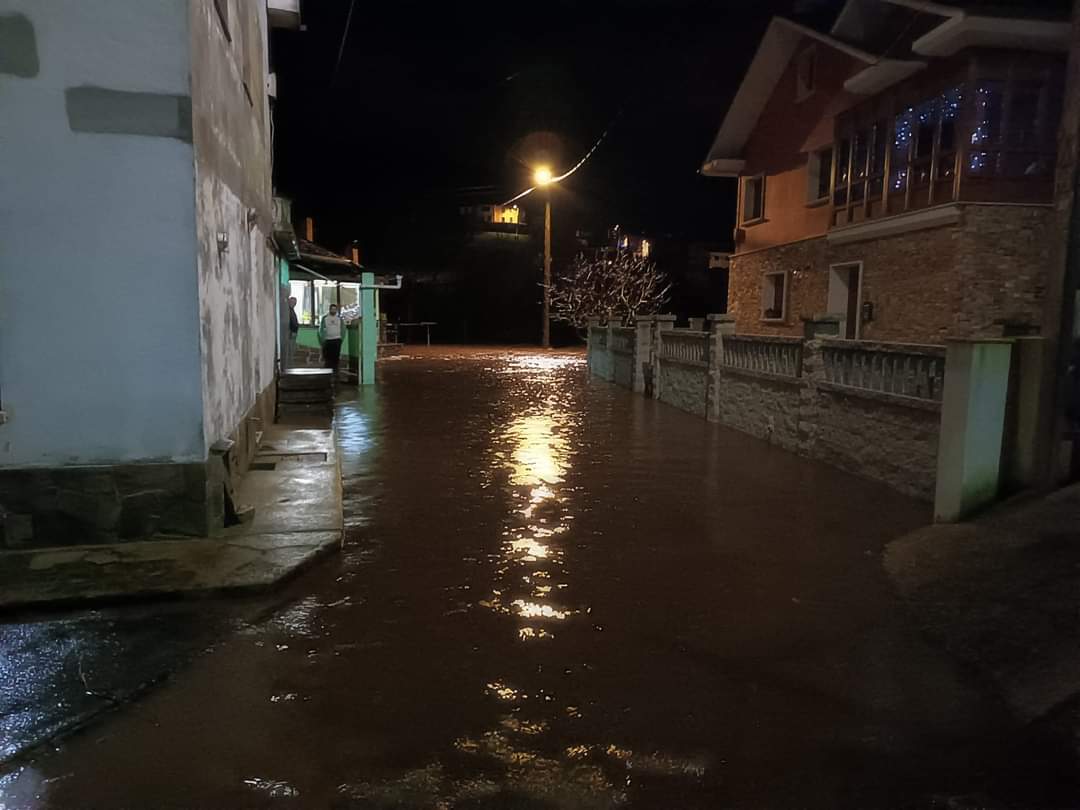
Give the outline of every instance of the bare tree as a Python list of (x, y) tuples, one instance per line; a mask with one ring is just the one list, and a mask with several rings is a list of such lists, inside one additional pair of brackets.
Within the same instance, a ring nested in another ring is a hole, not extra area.
[(612, 258), (607, 257), (589, 258), (579, 254), (565, 273), (558, 275), (554, 281), (551, 292), (552, 319), (568, 323), (579, 329), (584, 329), (592, 316), (626, 324), (641, 316), (655, 314), (667, 303), (671, 286), (662, 272), (650, 260), (621, 250)]

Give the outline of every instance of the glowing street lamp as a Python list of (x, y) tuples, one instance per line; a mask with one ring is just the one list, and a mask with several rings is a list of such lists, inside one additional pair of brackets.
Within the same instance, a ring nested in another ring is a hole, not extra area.
[(545, 203), (544, 271), (543, 284), (542, 348), (550, 348), (550, 310), (551, 276), (551, 208), (550, 187), (553, 177), (550, 167), (540, 166), (534, 170), (534, 181), (538, 187), (543, 187), (547, 191)]

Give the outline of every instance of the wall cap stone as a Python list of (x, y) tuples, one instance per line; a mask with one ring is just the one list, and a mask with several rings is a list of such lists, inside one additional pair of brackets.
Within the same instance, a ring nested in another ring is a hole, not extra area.
[(1013, 344), (1016, 338), (977, 338), (945, 337), (946, 344)]
[(820, 390), (897, 406), (907, 408), (932, 412), (941, 412), (941, 401), (924, 399), (886, 392), (855, 387), (827, 381), (818, 381), (815, 386)]
[(803, 377), (795, 377), (784, 375), (775, 374), (768, 372), (742, 368), (721, 364), (717, 367), (722, 375), (730, 375), (746, 377), (765, 381), (797, 386), (803, 386), (807, 380)]
[(821, 337), (816, 339), (824, 348), (840, 349), (909, 354), (920, 354), (943, 357), (946, 351), (946, 346), (935, 344), (925, 344), (879, 341), (865, 341), (826, 337)]

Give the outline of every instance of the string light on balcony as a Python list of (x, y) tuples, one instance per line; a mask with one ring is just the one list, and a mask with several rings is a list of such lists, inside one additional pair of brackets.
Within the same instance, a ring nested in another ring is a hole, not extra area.
[(909, 107), (900, 115), (896, 119), (895, 146), (898, 150), (904, 148), (911, 139), (913, 134), (914, 108)]
[(990, 120), (991, 98), (992, 94), (990, 88), (983, 86), (979, 86), (976, 91), (977, 105), (979, 112), (979, 122), (972, 132), (971, 143), (975, 145), (986, 142), (990, 136)]

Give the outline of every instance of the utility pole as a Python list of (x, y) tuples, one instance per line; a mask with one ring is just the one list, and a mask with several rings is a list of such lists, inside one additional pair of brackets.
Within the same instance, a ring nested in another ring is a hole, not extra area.
[(548, 185), (545, 203), (544, 267), (543, 285), (542, 348), (550, 348), (550, 304), (552, 279), (551, 278), (551, 206), (550, 187)]

